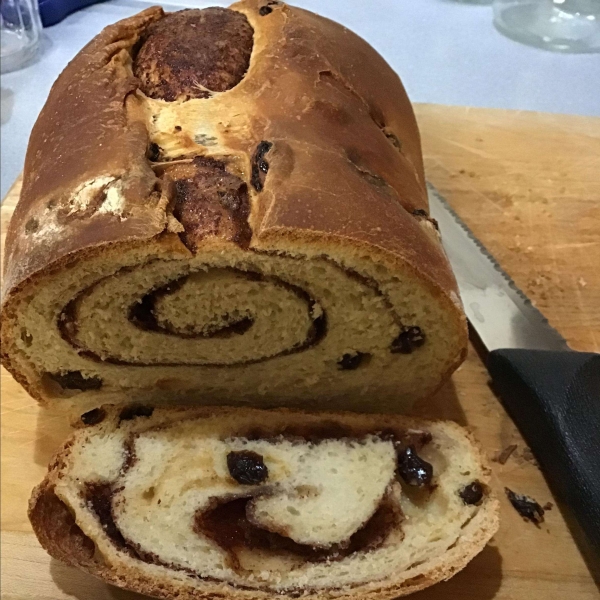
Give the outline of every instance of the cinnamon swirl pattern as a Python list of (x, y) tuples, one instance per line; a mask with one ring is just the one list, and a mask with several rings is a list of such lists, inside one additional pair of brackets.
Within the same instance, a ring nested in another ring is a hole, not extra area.
[[(144, 406), (120, 408), (107, 405), (81, 417), (80, 428), (60, 449), (43, 482), (32, 493), (29, 514), (35, 534), (51, 555), (118, 585), (159, 597), (230, 596), (252, 600), (259, 598), (365, 598), (372, 585), (385, 598), (397, 597), (416, 577), (421, 585), (444, 579), (480, 551), (497, 528), (497, 502), (489, 487), (489, 470), (470, 436), (453, 423), (416, 421), (396, 416), (317, 413), (271, 410), (196, 408), (150, 409)], [(441, 560), (453, 561), (450, 572), (437, 573)], [(464, 489), (478, 488), (477, 498), (465, 498)], [(411, 454), (412, 467), (407, 471), (405, 457)], [(426, 465), (428, 479), (417, 477)], [(149, 586), (160, 581), (159, 594)], [(433, 572), (424, 582), (422, 574)]]

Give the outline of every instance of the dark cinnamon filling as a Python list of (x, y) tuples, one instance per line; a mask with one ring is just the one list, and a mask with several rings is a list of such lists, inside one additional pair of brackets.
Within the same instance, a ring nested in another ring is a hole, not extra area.
[[(255, 320), (251, 317), (233, 318), (227, 314), (221, 316), (221, 321), (228, 324), (216, 327), (209, 327), (199, 333), (183, 333), (167, 326), (162, 326), (158, 324), (155, 312), (155, 306), (158, 299), (173, 293), (181, 287), (188, 277), (184, 277), (159, 288), (149, 293), (130, 309), (130, 321), (139, 328), (154, 331), (158, 331), (164, 334), (184, 338), (208, 338), (227, 337), (245, 334), (252, 326)], [(242, 271), (235, 269), (222, 269), (228, 270), (250, 281), (267, 281), (273, 285), (284, 288), (292, 292), (306, 303), (309, 313), (312, 313), (315, 303), (305, 291), (278, 278), (264, 276), (257, 272)], [(324, 314), (313, 320), (304, 343), (293, 348), (285, 353), (302, 350), (317, 343), (326, 334), (326, 318)]]
[(223, 92), (232, 88), (242, 80), (248, 68), (253, 45), (253, 30), (245, 16), (239, 12), (216, 7), (199, 10), (184, 10), (169, 14), (149, 26), (133, 63), (133, 70), (143, 92), (150, 97), (171, 101), (181, 98), (208, 98), (211, 91)]
[(63, 390), (77, 390), (81, 391), (96, 390), (100, 389), (103, 383), (101, 379), (95, 376), (87, 377), (82, 374), (81, 371), (66, 371), (68, 372), (54, 373), (47, 373), (46, 377), (58, 384)]
[(181, 570), (190, 571), (162, 561), (153, 553), (144, 551), (136, 544), (126, 539), (121, 532), (115, 522), (113, 512), (112, 503), (114, 495), (117, 491), (111, 483), (105, 482), (87, 482), (85, 486), (84, 496), (90, 508), (96, 516), (103, 530), (116, 548), (143, 562), (160, 565), (177, 570)]
[[(175, 292), (185, 283), (186, 276), (151, 290), (129, 309), (129, 320), (136, 326), (143, 330), (160, 332), (161, 334), (183, 338), (221, 338), (244, 334), (252, 328), (254, 321), (252, 316), (231, 316), (227, 313), (219, 315), (218, 325), (207, 326), (203, 331), (191, 329), (189, 333), (158, 322), (155, 309), (158, 299)], [(157, 362), (146, 363), (122, 360), (116, 357), (101, 357), (81, 344), (78, 339), (78, 307), (81, 300), (94, 292), (95, 286), (100, 284), (111, 275), (100, 280), (79, 294), (65, 306), (57, 321), (58, 328), (63, 338), (75, 348), (80, 355), (94, 361), (120, 365), (153, 366), (179, 366), (179, 363)], [(378, 287), (376, 281), (365, 277), (350, 269), (343, 269), (346, 275), (376, 292), (383, 300), (390, 311), (400, 330), (400, 334), (391, 342), (391, 353), (407, 353), (412, 352), (425, 343), (425, 333), (417, 326), (403, 327), (388, 298)], [(307, 333), (305, 340), (277, 354), (227, 364), (206, 362), (184, 363), (191, 366), (198, 365), (221, 368), (259, 363), (276, 357), (304, 351), (318, 344), (327, 335), (327, 315), (323, 311), (320, 316), (313, 319)], [(246, 271), (232, 268), (227, 269), (251, 281), (267, 281), (273, 285), (284, 287), (294, 293), (306, 303), (308, 313), (312, 314), (316, 301), (304, 290), (275, 276), (265, 276), (258, 272)], [(352, 370), (358, 361), (342, 357), (337, 358), (340, 370)], [(368, 353), (357, 351), (361, 357), (361, 365), (370, 358)], [(130, 267), (125, 267), (117, 273), (134, 270)], [(325, 257), (320, 257), (328, 262), (336, 264)]]
[(85, 498), (90, 508), (96, 515), (105, 533), (117, 548), (122, 550), (127, 549), (128, 545), (125, 539), (116, 524), (114, 520), (112, 509), (112, 501), (115, 491), (111, 483), (95, 482), (88, 482), (85, 486)]
[(309, 562), (321, 562), (342, 559), (358, 552), (366, 552), (380, 547), (393, 529), (401, 523), (402, 516), (400, 509), (387, 499), (383, 500), (375, 513), (368, 522), (351, 537), (346, 544), (337, 544), (327, 548), (316, 548), (309, 545), (300, 544), (285, 536), (262, 529), (252, 524), (246, 514), (247, 506), (252, 498), (243, 498), (223, 501), (216, 499), (214, 507), (207, 510), (199, 510), (195, 516), (194, 531), (209, 538), (226, 551), (234, 569), (240, 569), (238, 553), (245, 549), (266, 551), (281, 554), (290, 554)]
[[(176, 330), (167, 323), (163, 325), (158, 323), (155, 310), (156, 303), (159, 299), (177, 291), (187, 281), (187, 276), (156, 289), (143, 297), (141, 301), (132, 306), (129, 315), (129, 320), (141, 329), (160, 332), (166, 335), (170, 335), (182, 338), (222, 338), (245, 334), (254, 324), (254, 319), (250, 317), (231, 317), (227, 314), (222, 315), (220, 320), (224, 325), (207, 327), (201, 332), (184, 332)], [(255, 280), (254, 274), (250, 274), (248, 280)]]
[(143, 417), (148, 418), (152, 416), (154, 411), (154, 407), (140, 404), (132, 404), (122, 409), (119, 415), (119, 423), (123, 421), (129, 421), (138, 418)]
[(282, 428), (270, 429), (267, 425), (237, 432), (231, 437), (240, 437), (251, 441), (266, 440), (275, 442), (284, 439), (288, 441), (300, 443), (319, 443), (325, 440), (361, 440), (368, 436), (373, 435), (385, 441), (392, 441), (397, 448), (414, 447), (418, 452), (433, 439), (429, 432), (420, 430), (408, 430), (392, 428), (387, 428), (375, 431), (371, 428), (350, 427), (333, 421), (324, 421), (314, 424), (292, 424)]
[[(291, 555), (308, 562), (318, 562), (339, 560), (359, 552), (366, 552), (379, 548), (393, 530), (398, 530), (403, 519), (402, 510), (387, 493), (373, 516), (344, 543), (321, 548), (298, 543), (283, 535), (265, 530), (253, 524), (247, 516), (247, 507), (252, 497), (237, 498), (225, 497), (213, 499), (210, 507), (197, 510), (192, 529), (198, 534), (206, 536), (226, 551), (232, 569), (241, 570), (239, 554), (242, 550), (264, 551), (282, 555)], [(290, 439), (299, 443), (317, 443), (332, 439), (360, 440), (369, 435), (376, 435), (384, 440), (393, 442), (397, 448), (409, 446), (420, 449), (431, 441), (431, 434), (427, 431), (392, 429), (374, 432), (367, 429), (350, 427), (332, 421), (318, 424), (291, 425), (282, 429), (250, 430), (235, 436), (250, 439), (262, 439), (273, 440)], [(157, 556), (124, 537), (114, 519), (113, 510), (113, 495), (120, 490), (115, 484), (104, 482), (87, 482), (85, 486), (84, 497), (107, 535), (117, 548), (142, 561), (165, 566), (200, 576), (189, 569), (166, 563)], [(134, 441), (131, 437), (125, 444), (123, 472), (131, 468), (137, 460)]]
[[(399, 526), (403, 518), (402, 511), (387, 498), (383, 499), (378, 509), (368, 522), (351, 537), (347, 544), (338, 544), (326, 549), (299, 544), (284, 536), (261, 529), (251, 524), (246, 515), (246, 507), (251, 498), (220, 501), (216, 500), (214, 507), (207, 510), (198, 510), (194, 520), (194, 531), (211, 539), (227, 552), (233, 570), (240, 570), (240, 564), (236, 554), (243, 549), (258, 550), (281, 554), (291, 554), (309, 562), (321, 562), (342, 559), (353, 554), (376, 549), (384, 543), (391, 531)], [(143, 562), (165, 566), (171, 569), (185, 571), (203, 577), (189, 569), (162, 561), (158, 555), (141, 549), (138, 545), (124, 537), (115, 522), (112, 507), (112, 501), (116, 491), (111, 483), (86, 483), (84, 496), (90, 508), (96, 516), (102, 528), (116, 548)]]
[[(232, 319), (226, 325), (207, 329), (199, 333), (186, 333), (158, 324), (154, 308), (158, 299), (174, 292), (185, 282), (186, 276), (151, 291), (129, 309), (129, 321), (140, 329), (159, 332), (164, 335), (182, 338), (209, 338), (228, 337), (234, 335), (242, 335), (252, 327), (254, 321), (250, 316), (239, 319)], [(168, 366), (174, 364), (161, 362), (145, 363), (130, 362), (110, 357), (102, 358), (80, 344), (77, 338), (78, 332), (77, 309), (80, 299), (93, 292), (94, 287), (107, 279), (103, 278), (68, 303), (58, 318), (57, 325), (62, 337), (76, 349), (80, 355), (95, 361), (123, 365), (150, 366)], [(327, 334), (327, 316), (323, 311), (318, 317), (312, 319), (305, 340), (275, 355), (230, 364), (198, 363), (203, 366), (222, 367), (259, 363), (275, 357), (304, 351), (319, 343)], [(308, 314), (312, 314), (316, 302), (301, 288), (272, 276), (264, 276), (258, 272), (244, 271), (232, 268), (226, 269), (251, 281), (266, 281), (273, 285), (286, 288), (305, 302)], [(228, 315), (222, 315), (223, 320), (227, 323)]]
[(248, 248), (252, 236), (252, 232), (248, 223), (248, 218), (250, 211), (247, 184), (238, 177), (227, 170), (225, 163), (206, 157), (197, 156), (191, 162), (171, 165), (164, 167), (163, 176), (174, 181), (174, 197), (173, 216), (184, 226), (184, 232), (179, 235), (186, 246), (195, 253), (203, 240), (213, 237), (231, 241), (243, 248)]

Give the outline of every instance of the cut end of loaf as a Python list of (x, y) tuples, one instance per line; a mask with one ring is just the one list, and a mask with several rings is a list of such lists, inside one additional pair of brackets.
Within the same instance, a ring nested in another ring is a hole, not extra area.
[(32, 291), (12, 298), (4, 307), (2, 335), (4, 361), (36, 397), (47, 402), (68, 401), (80, 411), (107, 401), (126, 403), (132, 395), (147, 403), (215, 403), (302, 407), (326, 401), (330, 408), (377, 412), (402, 412), (415, 400), (433, 393), (464, 358), (464, 318), (454, 305), (411, 271), (388, 268), (345, 243), (316, 243), (312, 246), (281, 253), (250, 251), (225, 243), (203, 250), (190, 259), (163, 254), (161, 245), (100, 252), (68, 269), (60, 269)]
[[(489, 488), (489, 471), (471, 437), (452, 423), (418, 421), (397, 417), (213, 408), (151, 409), (139, 405), (127, 409), (105, 406), (82, 416), (77, 433), (58, 454), (44, 483), (33, 492), (29, 516), (42, 545), (55, 557), (78, 566), (115, 584), (158, 597), (198, 598), (213, 595), (251, 600), (300, 596), (317, 600), (344, 598), (384, 600), (415, 591), (452, 575), (481, 550), (497, 528), (497, 503)], [(414, 479), (426, 463), (427, 478)]]

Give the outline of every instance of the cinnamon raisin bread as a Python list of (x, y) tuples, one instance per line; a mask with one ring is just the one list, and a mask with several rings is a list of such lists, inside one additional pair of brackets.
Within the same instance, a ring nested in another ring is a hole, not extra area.
[(406, 417), (218, 408), (159, 409), (135, 404), (127, 407), (103, 406), (82, 415), (79, 429), (58, 453), (44, 482), (34, 491), (30, 504), (30, 519), (41, 544), (53, 556), (116, 585), (161, 598), (254, 600), (276, 598), (383, 600), (407, 594), (452, 576), (477, 554), (496, 531), (498, 505), (489, 488), (489, 470), (471, 436), (454, 423), (417, 421)]
[(312, 404), (361, 411), (396, 411), (437, 389), (463, 359), (466, 351), (466, 325), (453, 276), (428, 209), (419, 136), (413, 112), (398, 76), (367, 43), (342, 26), (314, 14), (273, 1), (246, 0), (226, 9), (189, 10), (166, 14), (157, 6), (107, 28), (77, 55), (57, 80), (34, 128), (27, 153), (22, 193), (7, 234), (2, 313), (2, 362), (39, 401), (75, 401), (80, 411), (103, 402), (119, 403), (135, 397), (147, 402), (252, 403), (259, 406)]

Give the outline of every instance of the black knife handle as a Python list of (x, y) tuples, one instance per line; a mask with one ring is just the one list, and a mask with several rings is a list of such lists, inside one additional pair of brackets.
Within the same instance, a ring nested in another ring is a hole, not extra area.
[(566, 351), (554, 351), (511, 349), (502, 349), (489, 352), (488, 367), (495, 388), (498, 392), (508, 412), (532, 450), (557, 498), (566, 504), (596, 550), (600, 553), (600, 354)]

